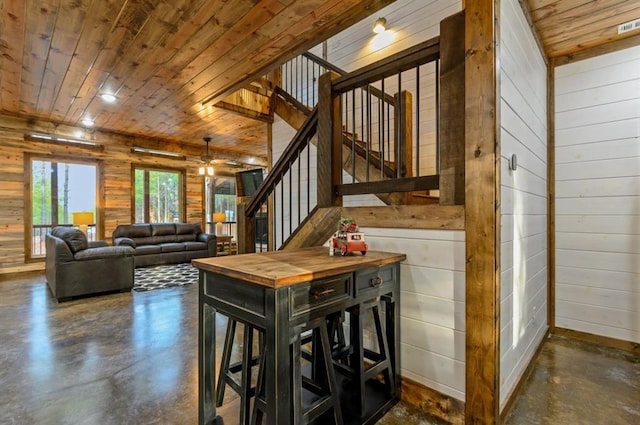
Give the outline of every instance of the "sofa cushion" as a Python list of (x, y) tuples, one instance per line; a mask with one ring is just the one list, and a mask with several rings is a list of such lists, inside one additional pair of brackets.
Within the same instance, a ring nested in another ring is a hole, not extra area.
[(119, 246), (123, 246), (125, 245), (134, 248), (136, 247), (136, 243), (133, 239), (126, 237), (118, 237), (120, 238), (115, 238), (115, 245)]
[(88, 243), (86, 235), (81, 231), (77, 229), (70, 227), (55, 227), (51, 233), (55, 236), (65, 241), (73, 254), (88, 248)]
[(161, 223), (157, 224), (151, 224), (151, 230), (152, 236), (159, 236), (176, 235), (176, 229), (175, 224), (171, 223)]
[(74, 259), (79, 261), (86, 260), (91, 260), (104, 258), (119, 257), (126, 257), (131, 256), (135, 253), (132, 247), (126, 246), (108, 246), (106, 247), (90, 248), (80, 251), (75, 254)]
[(185, 249), (185, 245), (181, 243), (162, 243), (159, 245), (161, 249), (161, 252), (175, 252), (184, 251)]
[(203, 242), (184, 242), (183, 244), (185, 247), (187, 251), (191, 251), (206, 250), (208, 249), (207, 244)]
[(135, 249), (135, 255), (140, 255), (157, 254), (161, 253), (161, 249), (159, 245), (137, 245)]
[(177, 223), (175, 224), (176, 230), (175, 232), (177, 235), (192, 234), (198, 233), (198, 230), (194, 224), (184, 223)]
[(176, 242), (196, 241), (196, 236), (198, 232), (199, 227), (193, 224), (183, 223), (176, 223)]
[(126, 237), (134, 239), (137, 238), (151, 237), (151, 229), (149, 224), (132, 224), (130, 225), (118, 225), (113, 233), (113, 238), (122, 237)]
[(174, 243), (178, 242), (177, 239), (177, 235), (173, 234), (169, 235), (155, 236), (152, 237), (152, 242), (153, 244)]

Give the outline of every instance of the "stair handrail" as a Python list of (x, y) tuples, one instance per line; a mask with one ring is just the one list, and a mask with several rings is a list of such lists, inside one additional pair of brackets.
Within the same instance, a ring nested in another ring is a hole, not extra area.
[(311, 112), (295, 136), (284, 151), (283, 155), (280, 157), (256, 192), (247, 206), (244, 214), (248, 217), (253, 216), (267, 199), (276, 186), (281, 180), (288, 168), (295, 160), (303, 149), (307, 146), (307, 142), (315, 133), (317, 129), (318, 117), (317, 105)]
[[(309, 52), (303, 52), (302, 55), (322, 66), (342, 76), (348, 74), (348, 72), (325, 60)], [(368, 84), (362, 87), (368, 87), (370, 94), (381, 99), (388, 103), (392, 106), (395, 106), (395, 100), (394, 96), (384, 93), (379, 89)]]

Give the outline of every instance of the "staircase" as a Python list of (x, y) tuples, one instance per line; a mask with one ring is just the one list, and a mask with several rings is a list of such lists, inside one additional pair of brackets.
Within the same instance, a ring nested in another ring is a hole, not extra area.
[[(394, 214), (416, 217), (438, 205), (439, 199), (430, 195), (430, 191), (441, 188), (439, 133), (440, 79), (447, 81), (439, 69), (440, 37), (418, 45), (349, 74), (307, 52), (292, 60), (250, 90), (254, 93), (259, 91), (269, 106), (269, 116), (276, 114), (298, 131), (282, 154), (253, 198), (238, 207), (239, 227), (246, 230), (238, 245), (239, 252), (312, 246), (324, 243), (335, 230), (335, 224), (343, 213), (342, 196), (358, 194), (372, 194), (393, 208)], [(420, 108), (425, 108), (421, 90), (425, 75), (433, 79), (430, 88), (435, 92), (435, 141), (432, 174), (422, 175), (430, 167), (422, 164), (430, 157), (419, 150), (427, 145), (420, 142), (421, 135), (430, 133), (420, 129), (424, 118)], [(255, 215), (269, 211), (269, 245), (257, 244), (253, 235)], [(357, 216), (359, 209), (349, 208), (349, 214)], [(447, 176), (455, 175), (457, 168), (447, 170)], [(426, 209), (408, 208), (428, 204)], [(412, 102), (412, 94), (408, 88), (415, 92), (416, 102)], [(460, 84), (460, 78), (447, 84)], [(443, 187), (452, 186), (446, 179)], [(310, 181), (318, 182), (312, 188)]]

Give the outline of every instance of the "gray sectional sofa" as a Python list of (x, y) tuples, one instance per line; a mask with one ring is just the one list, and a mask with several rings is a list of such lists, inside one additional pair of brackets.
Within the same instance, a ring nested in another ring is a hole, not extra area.
[(117, 226), (112, 235), (114, 246), (131, 246), (134, 250), (134, 257), (135, 267), (188, 262), (195, 258), (211, 257), (216, 255), (216, 239), (215, 235), (203, 233), (199, 224), (175, 223), (158, 223), (154, 224), (134, 224)]

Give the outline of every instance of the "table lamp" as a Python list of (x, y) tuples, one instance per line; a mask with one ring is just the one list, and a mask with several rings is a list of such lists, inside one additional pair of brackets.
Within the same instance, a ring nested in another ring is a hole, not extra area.
[(222, 235), (222, 223), (226, 222), (226, 217), (225, 213), (221, 212), (217, 212), (213, 214), (213, 220), (215, 224), (216, 222), (216, 235)]
[(88, 225), (93, 224), (94, 222), (94, 216), (93, 212), (73, 212), (73, 224), (76, 226), (84, 233), (88, 236)]

